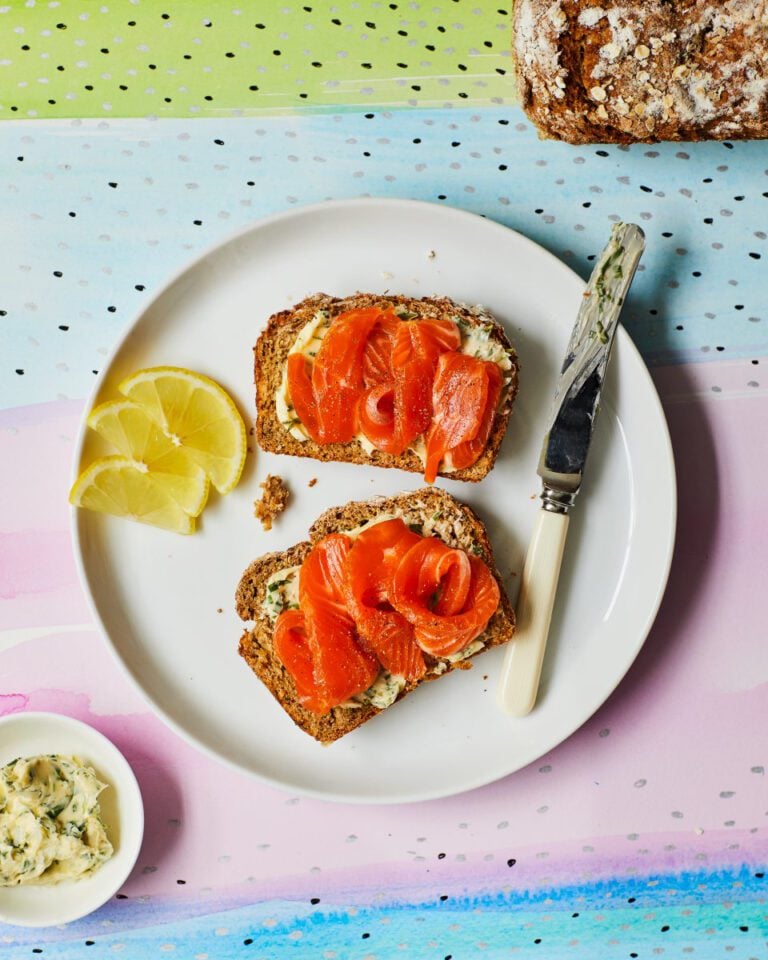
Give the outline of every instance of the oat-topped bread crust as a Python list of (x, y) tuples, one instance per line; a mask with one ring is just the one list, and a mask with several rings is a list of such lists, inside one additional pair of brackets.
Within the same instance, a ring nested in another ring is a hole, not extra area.
[(514, 14), (516, 70), (522, 104), (543, 135), (576, 144), (645, 141), (765, 138), (768, 134), (768, 1), (764, 0), (628, 0), (515, 0)]
[[(320, 742), (331, 743), (383, 711), (371, 705), (356, 708), (336, 707), (327, 715), (320, 717), (307, 710), (299, 703), (293, 679), (275, 655), (272, 643), (273, 624), (263, 609), (267, 580), (276, 572), (303, 562), (314, 544), (328, 534), (351, 529), (382, 514), (402, 511), (405, 523), (427, 524), (440, 514), (440, 537), (451, 546), (471, 550), (487, 564), (500, 586), (500, 604), (480, 638), (485, 645), (469, 658), (452, 663), (444, 660), (444, 673), (427, 675), (420, 681), (408, 683), (398, 696), (396, 703), (422, 683), (438, 679), (455, 669), (469, 669), (475, 656), (510, 639), (514, 631), (515, 617), (494, 562), (492, 550), (484, 525), (472, 510), (441, 490), (433, 487), (388, 498), (381, 497), (330, 509), (320, 516), (310, 528), (308, 541), (302, 542), (283, 552), (268, 554), (254, 561), (243, 574), (236, 592), (236, 608), (239, 616), (250, 625), (240, 639), (239, 652), (254, 672), (300, 728)], [(438, 663), (436, 659), (425, 654), (428, 667)]]
[(272, 316), (254, 348), (254, 373), (257, 411), (256, 434), (260, 446), (269, 452), (314, 458), (323, 461), (343, 461), (423, 473), (424, 465), (415, 453), (408, 450), (397, 456), (376, 450), (367, 453), (358, 442), (319, 444), (309, 439), (301, 441), (292, 436), (278, 419), (275, 401), (289, 353), (300, 331), (321, 310), (329, 311), (331, 318), (349, 310), (375, 306), (392, 309), (404, 308), (421, 318), (432, 317), (458, 317), (469, 327), (491, 327), (490, 337), (507, 351), (511, 361), (511, 369), (504, 372), (509, 381), (502, 408), (496, 413), (487, 446), (477, 461), (465, 469), (438, 474), (455, 479), (475, 482), (484, 478), (493, 466), (503, 439), (518, 387), (518, 367), (516, 355), (501, 325), (488, 312), (458, 304), (448, 298), (428, 297), (416, 299), (403, 296), (360, 293), (342, 299), (319, 293), (305, 299), (293, 307)]

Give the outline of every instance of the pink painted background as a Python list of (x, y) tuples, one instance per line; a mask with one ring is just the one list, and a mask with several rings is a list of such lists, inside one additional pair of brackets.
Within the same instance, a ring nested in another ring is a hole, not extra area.
[[(149, 803), (147, 837), (127, 893), (167, 891), (170, 878), (206, 877), (210, 887), (236, 887), (248, 877), (260, 884), (311, 876), (312, 868), (370, 871), (370, 863), (385, 864), (405, 882), (423, 881), (418, 864), (448, 846), (491, 878), (505, 865), (504, 848), (528, 851), (528, 867), (515, 873), (515, 884), (567, 873), (573, 856), (584, 870), (584, 846), (594, 848), (594, 870), (610, 872), (614, 861), (636, 855), (672, 865), (701, 852), (712, 865), (743, 844), (751, 857), (765, 850), (761, 829), (766, 797), (764, 741), (749, 732), (768, 728), (768, 659), (760, 597), (768, 505), (763, 487), (753, 482), (766, 456), (753, 442), (753, 424), (768, 418), (768, 403), (762, 396), (690, 391), (688, 374), (678, 369), (658, 370), (676, 452), (681, 492), (678, 547), (668, 594), (650, 638), (634, 667), (608, 703), (573, 738), (509, 781), (445, 801), (390, 810), (346, 808), (288, 796), (231, 771), (191, 749), (157, 720), (124, 678), (93, 626), (77, 580), (68, 533), (69, 457), (83, 404), (59, 401), (0, 413), (0, 462), (15, 465), (4, 477), (5, 495), (0, 502), (0, 643), (3, 647), (1, 713), (30, 709), (59, 711), (88, 721), (114, 740), (132, 762)], [(228, 816), (211, 827), (211, 792), (227, 799)], [(251, 818), (260, 811), (245, 845), (239, 824)], [(40, 450), (59, 450), (41, 468)]]

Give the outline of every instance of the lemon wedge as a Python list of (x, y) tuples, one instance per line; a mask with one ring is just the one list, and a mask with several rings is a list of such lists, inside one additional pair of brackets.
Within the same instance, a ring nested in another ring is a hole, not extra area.
[(239, 480), (245, 462), (246, 436), (244, 423), (231, 397), (216, 383), (203, 375), (179, 367), (154, 367), (136, 372), (121, 383), (118, 388), (124, 396), (140, 405), (150, 419), (160, 426), (173, 445), (184, 451), (205, 473), (217, 490), (224, 495), (232, 490)]
[(125, 457), (129, 458), (139, 470), (147, 472), (179, 505), (188, 515), (199, 516), (206, 502), (209, 490), (209, 482), (204, 470), (149, 417), (142, 407), (129, 400), (117, 400), (100, 404), (88, 415), (87, 424)]
[(97, 459), (82, 473), (70, 491), (70, 502), (75, 506), (123, 517), (184, 534), (193, 533), (195, 526), (195, 519), (186, 512), (160, 482), (152, 478), (148, 472), (137, 467), (134, 461), (126, 457), (114, 456)]

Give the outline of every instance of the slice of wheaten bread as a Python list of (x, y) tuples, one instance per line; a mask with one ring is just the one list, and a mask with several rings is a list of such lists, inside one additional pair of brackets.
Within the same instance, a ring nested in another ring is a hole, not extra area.
[(256, 434), (260, 447), (269, 452), (314, 458), (323, 461), (343, 461), (423, 473), (424, 465), (415, 452), (408, 450), (397, 456), (373, 449), (369, 454), (356, 440), (346, 443), (318, 444), (310, 439), (300, 440), (291, 435), (278, 418), (275, 397), (280, 388), (288, 355), (300, 331), (321, 310), (328, 311), (331, 318), (349, 310), (375, 306), (406, 311), (418, 318), (459, 318), (467, 328), (487, 328), (489, 337), (503, 348), (510, 360), (510, 369), (504, 371), (505, 384), (502, 404), (496, 414), (486, 448), (474, 464), (461, 470), (439, 474), (453, 479), (477, 482), (486, 476), (493, 466), (505, 432), (518, 387), (518, 365), (516, 355), (501, 325), (487, 311), (458, 304), (447, 298), (410, 298), (403, 296), (360, 293), (342, 299), (319, 293), (305, 299), (290, 309), (273, 314), (255, 346), (254, 371), (257, 409)]
[(320, 742), (329, 743), (352, 731), (383, 710), (369, 704), (353, 707), (335, 707), (327, 715), (320, 717), (307, 710), (299, 703), (293, 679), (275, 655), (272, 642), (273, 624), (263, 608), (268, 580), (277, 571), (302, 563), (314, 544), (328, 534), (353, 529), (383, 514), (397, 514), (407, 524), (420, 528), (425, 535), (438, 536), (452, 547), (460, 547), (480, 557), (489, 567), (500, 585), (500, 604), (484, 631), (471, 646), (475, 653), (465, 659), (450, 662), (425, 655), (428, 669), (435, 668), (443, 672), (428, 672), (422, 680), (408, 683), (398, 694), (398, 701), (422, 683), (436, 679), (455, 669), (469, 669), (474, 656), (494, 646), (507, 642), (513, 636), (515, 617), (496, 568), (485, 527), (473, 511), (439, 488), (429, 487), (410, 493), (404, 493), (388, 498), (381, 497), (326, 510), (309, 529), (309, 540), (295, 545), (286, 551), (267, 554), (254, 561), (243, 574), (236, 592), (236, 608), (239, 616), (250, 625), (240, 638), (239, 653), (299, 727)]
[(722, 0), (714, 3), (701, 0), (629, 0), (607, 3), (584, 0), (514, 0), (513, 13), (515, 72), (520, 103), (543, 136), (578, 144), (754, 139), (768, 138), (768, 98), (765, 81), (765, 66), (768, 56), (765, 3), (754, 0)]

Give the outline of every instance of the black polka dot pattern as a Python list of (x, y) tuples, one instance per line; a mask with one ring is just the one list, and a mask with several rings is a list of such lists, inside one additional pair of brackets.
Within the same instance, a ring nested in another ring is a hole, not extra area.
[[(375, 4), (341, 0), (337, 4), (303, 8), (258, 6), (259, 21), (245, 5), (222, 9), (214, 18), (200, 16), (198, 10), (176, 6), (170, 13), (135, 5), (126, 18), (125, 9), (104, 5), (96, 16), (44, 3), (0, 7), (0, 60), (12, 67), (19, 83), (0, 89), (0, 118), (15, 113), (28, 117), (117, 116), (205, 116), (214, 106), (216, 116), (303, 106), (336, 107), (343, 89), (346, 103), (415, 105), (419, 102), (497, 104), (515, 95), (509, 75), (511, 11), (473, 6), (465, 0), (453, 10), (421, 3), (417, 11), (403, 4)], [(37, 95), (43, 81), (47, 102)]]
[[(6, 137), (6, 158), (25, 158), (9, 181), (11, 204), (21, 230), (11, 255), (0, 264), (4, 280), (0, 297), (0, 336), (15, 396), (83, 396), (118, 330), (157, 284), (201, 247), (252, 217), (320, 199), (367, 193), (420, 196), (434, 202), (459, 205), (517, 227), (585, 276), (612, 224), (620, 216), (643, 225), (649, 245), (624, 320), (651, 365), (720, 355), (743, 366), (743, 389), (762, 389), (752, 361), (759, 358), (767, 310), (760, 272), (768, 234), (764, 229), (762, 178), (755, 161), (760, 144), (735, 144), (722, 164), (723, 144), (690, 145), (684, 153), (674, 146), (577, 149), (539, 141), (517, 111), (438, 111), (403, 114), (378, 111), (303, 120), (277, 118), (238, 125), (203, 120), (191, 125), (178, 122), (150, 140), (147, 129), (132, 139), (102, 129), (96, 151), (94, 122), (75, 121), (66, 138), (20, 130)], [(333, 137), (334, 153), (324, 155), (318, 131)], [(703, 207), (712, 223), (698, 230), (696, 213)], [(45, 361), (42, 343), (57, 343), (55, 358)], [(134, 245), (131, 224), (142, 223), (142, 245)], [(734, 177), (742, 192), (733, 194)]]

